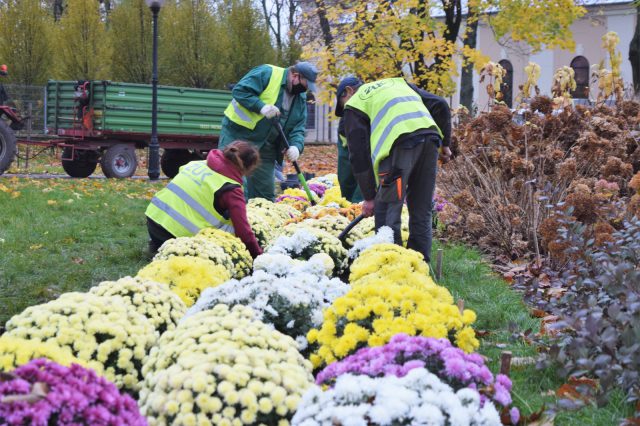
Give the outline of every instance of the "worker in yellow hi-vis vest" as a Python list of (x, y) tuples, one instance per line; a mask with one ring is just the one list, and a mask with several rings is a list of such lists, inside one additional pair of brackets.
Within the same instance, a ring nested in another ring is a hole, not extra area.
[[(432, 233), (432, 200), (434, 194), (438, 156), (444, 161), (449, 160), (450, 111), (445, 99), (427, 93), (408, 83), (402, 78), (390, 78), (364, 84), (348, 76), (339, 84), (336, 111), (336, 116), (343, 117), (352, 170), (363, 196), (363, 215), (368, 216), (375, 215), (375, 227), (388, 226), (393, 229), (395, 243), (402, 244), (401, 229), (401, 213), (405, 200), (409, 211), (409, 232), (408, 247), (422, 253), (426, 261), (430, 261)], [(434, 119), (430, 110), (438, 110), (438, 120)], [(425, 100), (426, 95), (432, 96), (430, 101)], [(425, 104), (434, 105), (428, 109)]]
[[(218, 147), (223, 148), (234, 140), (243, 140), (251, 143), (260, 150), (261, 164), (250, 177), (246, 178), (246, 188), (245, 192), (247, 199), (258, 197), (274, 200), (275, 196), (274, 166), (276, 162), (281, 163), (284, 155), (289, 161), (296, 161), (303, 150), (307, 117), (306, 90), (315, 91), (315, 83), (317, 76), (316, 66), (307, 62), (300, 62), (288, 68), (283, 68), (271, 65), (261, 65), (248, 72), (233, 88), (232, 93), (233, 99), (225, 111)], [(271, 120), (278, 118), (291, 147), (283, 153), (284, 146), (276, 129)]]
[(181, 167), (177, 176), (164, 188), (154, 195), (145, 213), (150, 240), (148, 250), (149, 254), (154, 254), (163, 243), (171, 238), (192, 236), (204, 227), (214, 227), (232, 233), (241, 239), (254, 258), (261, 254), (262, 250), (248, 222), (242, 182), (243, 177), (251, 174), (258, 165), (260, 160), (258, 152), (251, 144), (243, 141), (235, 141), (221, 150), (211, 150), (206, 161), (193, 161)]

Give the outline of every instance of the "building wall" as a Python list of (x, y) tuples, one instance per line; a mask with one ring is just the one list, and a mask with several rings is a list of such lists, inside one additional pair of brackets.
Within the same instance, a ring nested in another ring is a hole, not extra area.
[[(632, 38), (636, 19), (635, 9), (629, 4), (625, 5), (611, 5), (589, 8), (589, 13), (573, 24), (571, 29), (576, 43), (575, 51), (557, 49), (553, 50), (545, 50), (529, 56), (526, 46), (516, 44), (508, 47), (502, 47), (496, 41), (490, 28), (484, 22), (479, 25), (478, 36), (479, 48), (495, 62), (506, 59), (512, 63), (514, 72), (513, 99), (517, 96), (520, 87), (526, 80), (524, 68), (529, 62), (534, 62), (541, 66), (541, 74), (538, 82), (538, 86), (542, 94), (550, 95), (554, 71), (563, 66), (569, 66), (576, 56), (584, 56), (591, 66), (605, 59), (605, 67), (610, 68), (607, 52), (601, 47), (603, 35), (610, 31), (616, 31), (621, 39), (617, 49), (622, 53), (622, 77), (626, 84), (632, 84), (632, 72), (630, 62), (628, 61), (629, 45)], [(486, 110), (489, 100), (486, 90), (486, 82), (479, 86), (474, 84), (474, 99), (479, 111)], [(590, 99), (595, 99), (598, 93), (597, 86), (590, 84)], [(453, 96), (453, 106), (458, 106), (459, 94)]]
[(307, 127), (305, 138), (305, 143), (335, 143), (337, 139), (337, 126), (338, 122), (335, 118), (332, 107), (326, 104), (310, 104), (307, 109), (308, 114)]
[[(513, 69), (513, 82), (512, 95), (514, 102), (520, 87), (526, 81), (525, 66), (530, 62), (534, 62), (541, 66), (541, 74), (537, 84), (542, 94), (550, 95), (554, 71), (563, 66), (569, 66), (576, 56), (584, 56), (591, 66), (605, 59), (605, 67), (610, 68), (607, 57), (607, 52), (601, 47), (603, 35), (610, 31), (616, 31), (621, 39), (617, 49), (622, 53), (622, 78), (628, 86), (632, 83), (632, 69), (628, 60), (629, 46), (636, 24), (636, 13), (632, 4), (611, 4), (588, 8), (588, 14), (573, 24), (572, 29), (576, 47), (574, 52), (566, 50), (545, 50), (531, 55), (527, 46), (521, 43), (513, 43), (506, 47), (498, 44), (491, 29), (482, 21), (479, 26), (478, 31), (477, 47), (493, 61), (507, 60), (511, 62)], [(313, 127), (308, 128), (305, 141), (309, 143), (320, 142), (337, 142), (337, 121), (330, 106), (317, 104), (315, 108), (315, 123)], [(479, 111), (488, 110), (489, 98), (486, 91), (486, 81), (480, 85), (480, 76), (474, 72), (474, 101)], [(448, 98), (452, 107), (459, 106), (459, 90)], [(590, 83), (590, 98), (596, 99), (598, 91), (596, 85)], [(458, 64), (458, 81), (460, 73), (460, 60)], [(464, 25), (459, 32), (463, 35)]]

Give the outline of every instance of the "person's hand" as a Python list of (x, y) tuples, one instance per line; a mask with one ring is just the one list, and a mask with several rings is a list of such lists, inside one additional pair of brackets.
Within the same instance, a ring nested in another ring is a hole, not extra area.
[(362, 215), (365, 217), (369, 217), (373, 215), (374, 214), (375, 200), (373, 199), (371, 200), (367, 200), (363, 201), (362, 206)]
[(442, 146), (440, 149), (440, 153), (439, 157), (442, 162), (442, 163), (446, 163), (451, 159), (452, 153), (449, 147), (447, 146)]
[(265, 105), (261, 108), (260, 113), (268, 119), (272, 119), (272, 118), (280, 116), (280, 111), (276, 106), (266, 104), (268, 105)]
[(294, 146), (292, 146), (287, 149), (285, 153), (285, 157), (291, 162), (297, 161), (299, 157), (300, 153), (298, 148)]

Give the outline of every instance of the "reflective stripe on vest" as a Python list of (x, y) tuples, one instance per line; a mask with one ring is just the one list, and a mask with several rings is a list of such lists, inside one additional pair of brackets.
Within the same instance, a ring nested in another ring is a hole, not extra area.
[(362, 85), (355, 94), (348, 101), (345, 106), (360, 110), (369, 117), (371, 124), (370, 144), (372, 160), (376, 182), (379, 182), (378, 170), (380, 162), (388, 156), (395, 141), (401, 136), (422, 129), (435, 128), (442, 137), (442, 134), (428, 110), (424, 105), (420, 96), (401, 78), (390, 78)]
[(205, 161), (194, 161), (180, 168), (179, 174), (163, 189), (154, 196), (145, 214), (176, 237), (191, 236), (197, 233), (201, 229), (207, 227), (214, 227), (234, 234), (234, 229), (230, 220), (223, 217), (214, 209), (214, 195), (224, 184), (229, 183), (241, 186), (240, 183), (209, 169)]
[[(233, 99), (228, 106), (224, 113), (228, 119), (237, 124), (252, 130), (254, 129), (259, 121), (265, 117), (262, 114), (250, 111)], [(272, 70), (271, 76), (268, 84), (264, 91), (258, 97), (266, 104), (274, 105), (277, 101), (286, 68), (269, 65)]]

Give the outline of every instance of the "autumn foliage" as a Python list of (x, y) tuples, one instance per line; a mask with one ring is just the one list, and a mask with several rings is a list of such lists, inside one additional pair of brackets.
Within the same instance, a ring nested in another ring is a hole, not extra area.
[(479, 244), (484, 249), (513, 258), (530, 256), (537, 253), (560, 256), (565, 248), (556, 244), (559, 225), (554, 213), (555, 206), (560, 205), (579, 222), (590, 226), (596, 241), (604, 243), (625, 218), (640, 214), (640, 152), (634, 131), (640, 122), (640, 105), (634, 101), (623, 102), (614, 108), (603, 106), (592, 109), (582, 107), (554, 110), (551, 98), (537, 97), (531, 101), (531, 110), (523, 114), (524, 124), (516, 124), (514, 113), (506, 107), (498, 105), (455, 129), (453, 143), (456, 157), (442, 172), (440, 184), (451, 204), (440, 216), (441, 221), (449, 224), (448, 233)]

